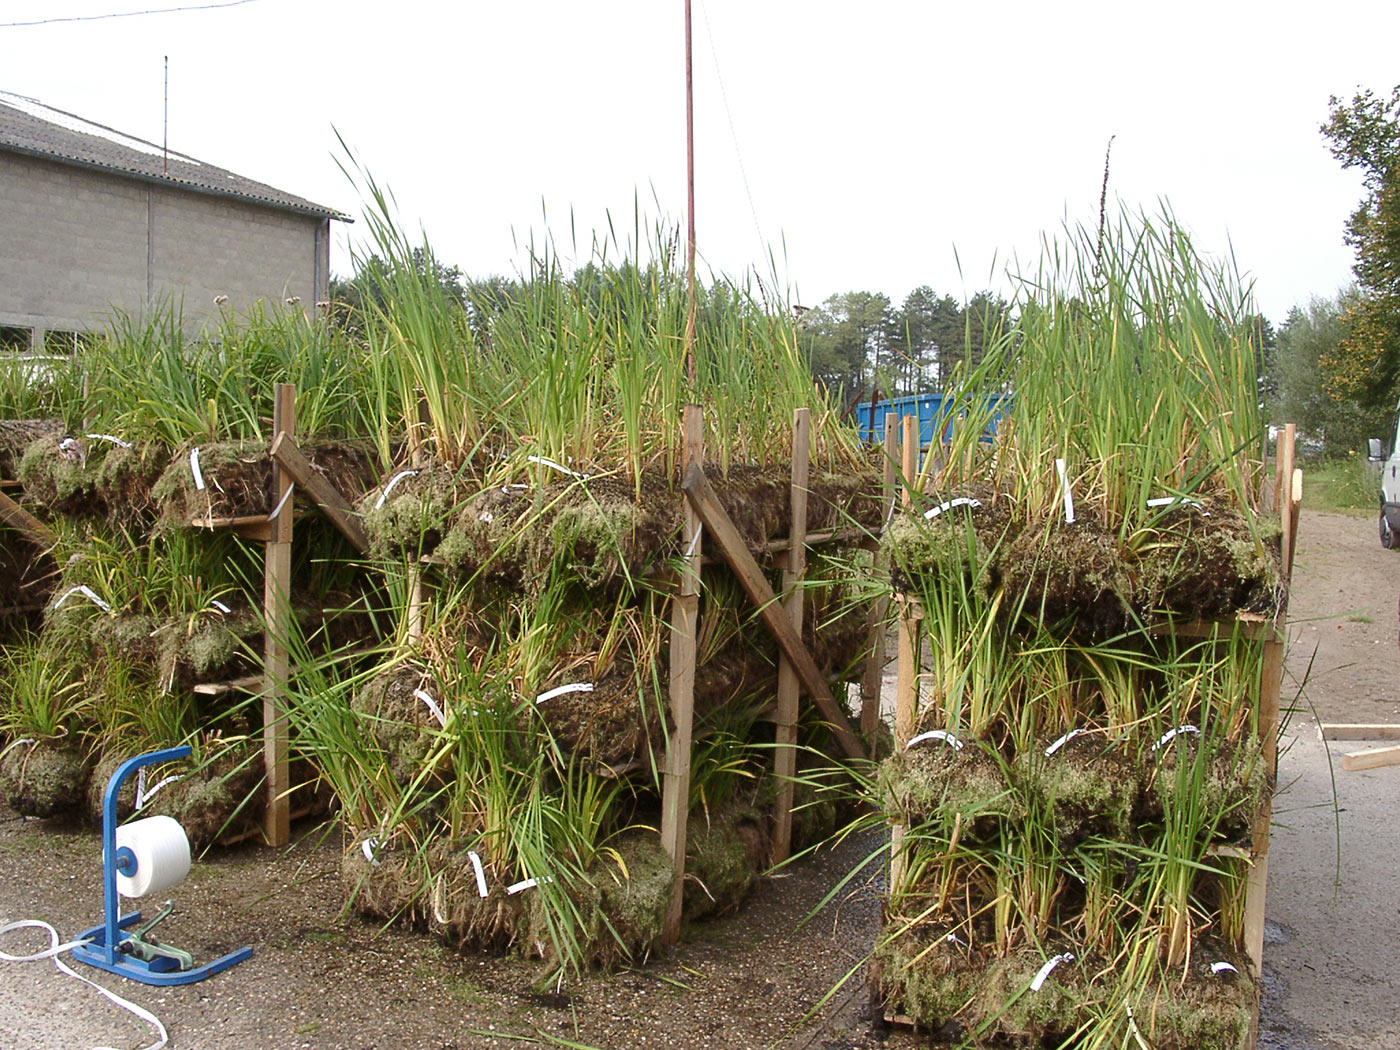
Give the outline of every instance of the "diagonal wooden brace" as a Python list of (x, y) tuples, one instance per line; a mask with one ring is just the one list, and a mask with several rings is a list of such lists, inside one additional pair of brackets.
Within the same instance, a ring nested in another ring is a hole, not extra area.
[(271, 456), (316, 504), (360, 553), (367, 553), (370, 541), (356, 518), (353, 508), (340, 492), (311, 465), (289, 434), (280, 432), (271, 446)]
[(0, 491), (0, 520), (24, 534), (35, 545), (47, 549), (52, 548), (56, 542), (55, 536), (48, 528), (10, 497)]
[(801, 683), (830, 724), (834, 736), (847, 756), (853, 759), (866, 760), (866, 753), (843, 711), (831, 694), (822, 674), (794, 628), (786, 612), (699, 466), (692, 462), (680, 486), (714, 541), (719, 547), (747, 595), (758, 609), (765, 624), (796, 673)]

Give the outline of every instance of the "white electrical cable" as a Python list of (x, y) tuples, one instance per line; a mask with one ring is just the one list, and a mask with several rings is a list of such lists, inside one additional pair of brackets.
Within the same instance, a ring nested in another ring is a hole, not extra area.
[[(0, 950), (0, 961), (11, 962), (29, 962), (51, 958), (59, 971), (90, 985), (116, 1006), (129, 1012), (144, 1022), (154, 1027), (160, 1037), (142, 1050), (162, 1050), (169, 1042), (168, 1033), (159, 1018), (152, 1012), (120, 996), (71, 968), (60, 959), (59, 955), (87, 942), (87, 938), (62, 944), (54, 926), (40, 920), (23, 920), (0, 926), (0, 936), (21, 929), (30, 928), (46, 930), (50, 939), (50, 946), (47, 950), (29, 955), (15, 956)], [(109, 1047), (96, 1047), (92, 1050), (114, 1050)]]
[(408, 469), (397, 472), (384, 487), (375, 505), (376, 510), (382, 508), (388, 496), (395, 486), (404, 478), (417, 475), (418, 470)]

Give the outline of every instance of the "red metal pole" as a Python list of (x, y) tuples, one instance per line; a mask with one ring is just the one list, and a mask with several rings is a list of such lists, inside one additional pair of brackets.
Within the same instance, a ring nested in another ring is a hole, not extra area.
[(693, 116), (692, 37), (691, 0), (684, 0), (687, 161), (688, 260), (687, 280), (688, 294), (688, 309), (685, 336), (687, 375), (689, 382), (693, 385), (695, 381), (694, 346), (696, 330), (697, 305), (695, 283), (696, 236), (695, 225), (694, 125)]

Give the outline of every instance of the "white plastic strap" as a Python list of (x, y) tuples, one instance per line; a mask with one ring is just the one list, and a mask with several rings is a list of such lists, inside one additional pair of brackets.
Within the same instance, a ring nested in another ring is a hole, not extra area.
[(694, 556), (702, 540), (704, 530), (703, 523), (697, 526), (695, 534), (687, 548), (684, 556), (687, 558)]
[(946, 943), (950, 943), (956, 946), (963, 947), (969, 947), (965, 942), (958, 938), (956, 934), (949, 932), (943, 939)]
[(295, 484), (290, 484), (282, 497), (276, 506), (269, 514), (267, 520), (270, 522), (276, 520), (288, 501), (292, 496), (295, 489)]
[(529, 462), (546, 466), (578, 479), (586, 481), (589, 475), (577, 472), (554, 461), (544, 457), (531, 455), (527, 457)]
[(1149, 508), (1153, 508), (1167, 506), (1177, 503), (1187, 506), (1201, 506), (1198, 501), (1186, 497), (1169, 496), (1148, 499), (1145, 504)]
[(1064, 734), (1056, 740), (1045, 750), (1044, 754), (1048, 757), (1054, 754), (1065, 745), (1078, 736), (1086, 734), (1088, 730), (1081, 728), (1075, 728)]
[(371, 838), (366, 838), (361, 845), (361, 852), (372, 867), (378, 867), (380, 862), (377, 858), (377, 854), (380, 844), (377, 839)]
[[(0, 928), (0, 936), (19, 929), (32, 928), (46, 930), (50, 939), (50, 946), (47, 950), (30, 955), (18, 956), (0, 951), (0, 961), (13, 962), (38, 961), (50, 957), (59, 971), (90, 985), (116, 1006), (127, 1011), (156, 1029), (159, 1038), (142, 1050), (162, 1050), (169, 1042), (168, 1032), (156, 1015), (107, 989), (74, 970), (60, 959), (59, 955), (87, 942), (83, 940), (61, 943), (56, 928), (40, 920), (23, 920), (7, 924)], [(112, 1048), (97, 1047), (93, 1050), (112, 1050)]]
[(972, 509), (980, 508), (982, 504), (976, 498), (958, 497), (942, 503), (925, 512), (925, 519), (932, 520), (945, 512), (961, 506), (966, 506)]
[(376, 510), (382, 508), (388, 496), (395, 486), (404, 478), (417, 475), (419, 471), (412, 469), (407, 469), (397, 472), (384, 487), (375, 505)]
[(442, 727), (446, 726), (446, 717), (443, 711), (428, 692), (420, 688), (414, 691), (413, 696), (423, 702)]
[(1045, 981), (1056, 967), (1062, 963), (1072, 963), (1076, 957), (1071, 953), (1064, 953), (1048, 959), (1034, 977), (1030, 985), (1030, 991), (1038, 993)]
[(189, 463), (196, 490), (202, 490), (206, 487), (204, 478), (200, 466), (199, 457), (200, 447), (195, 447), (190, 451)]
[(135, 810), (140, 811), (163, 787), (184, 779), (184, 774), (174, 774), (166, 776), (147, 791), (144, 786), (145, 782), (144, 774), (146, 769), (139, 770), (135, 804)]
[(481, 859), (477, 852), (469, 851), (468, 856), (472, 863), (479, 895), (482, 898), (486, 898), (489, 894), (489, 892)]
[(27, 745), (32, 748), (37, 742), (36, 738), (25, 737), (16, 739), (2, 749), (0, 749), (0, 758), (13, 749)]
[(1055, 460), (1058, 475), (1063, 491), (1064, 513), (1066, 523), (1075, 523), (1075, 516), (1073, 498), (1066, 470), (1066, 461), (1060, 457)]
[(226, 615), (231, 613), (231, 608), (224, 603), (216, 599), (211, 599), (210, 605), (217, 610)]
[(964, 746), (953, 733), (938, 729), (919, 734), (908, 741), (905, 749), (911, 748), (917, 744), (933, 740), (940, 740), (950, 745), (956, 750), (961, 750)]
[(558, 696), (576, 692), (594, 692), (594, 683), (580, 682), (559, 686), (538, 695), (535, 701), (537, 705)]
[(57, 609), (62, 606), (67, 599), (76, 593), (84, 596), (104, 611), (111, 613), (111, 607), (86, 585), (77, 585), (66, 592), (53, 604), (52, 608)]
[(1211, 964), (1212, 973), (1218, 975), (1222, 973), (1238, 973), (1237, 968), (1229, 962), (1223, 961), (1216, 961)]
[(1154, 752), (1169, 743), (1179, 735), (1200, 735), (1200, 731), (1196, 726), (1188, 724), (1169, 730), (1161, 736), (1157, 742), (1152, 746), (1151, 751)]
[(103, 440), (128, 449), (132, 447), (131, 443), (113, 435), (94, 433), (85, 434), (85, 437), (90, 440)]
[(508, 895), (515, 895), (527, 889), (533, 888), (542, 883), (549, 883), (554, 881), (552, 876), (547, 876), (537, 879), (532, 877), (510, 885), (507, 888)]

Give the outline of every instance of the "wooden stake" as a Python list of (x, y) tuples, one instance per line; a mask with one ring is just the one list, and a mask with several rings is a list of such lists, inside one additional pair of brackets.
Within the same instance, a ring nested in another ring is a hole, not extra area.
[[(800, 637), (803, 625), (804, 599), (801, 584), (806, 570), (806, 535), (810, 446), (810, 409), (796, 409), (794, 418), (790, 500), (790, 544), (782, 577), (785, 611), (793, 628)], [(797, 673), (786, 656), (780, 656), (778, 675), (774, 765), (777, 788), (772, 862), (777, 863), (787, 859), (791, 850), (792, 812), (796, 758), (799, 688)]]
[[(861, 687), (862, 703), (860, 729), (870, 746), (870, 757), (874, 758), (880, 717), (880, 695), (886, 657), (885, 644), (885, 622), (888, 612), (888, 598), (882, 594), (872, 605), (867, 622), (867, 656), (863, 672)], [(887, 412), (884, 423), (884, 461), (882, 495), (882, 524), (888, 521), (895, 506), (898, 450), (898, 439), (895, 414)], [(877, 549), (874, 566), (875, 576), (881, 579), (888, 559)]]
[(407, 577), (408, 597), (406, 635), (408, 643), (413, 646), (420, 645), (423, 637), (424, 605), (422, 570), (418, 565), (409, 564)]
[(844, 709), (836, 703), (820, 670), (786, 616), (766, 578), (698, 465), (691, 463), (681, 487), (703, 522), (710, 536), (720, 548), (739, 583), (758, 610), (765, 625), (795, 669), (803, 686), (817, 705), (847, 757), (863, 761), (866, 756), (858, 737), (851, 729)]
[[(661, 833), (662, 843), (671, 858), (674, 870), (671, 897), (662, 937), (663, 944), (673, 944), (679, 939), (683, 899), (688, 818), (701, 556), (701, 519), (688, 501), (683, 506), (685, 517), (682, 534), (685, 556), (677, 591), (673, 597), (670, 648), (669, 704), (672, 727), (664, 763)], [(687, 470), (703, 471), (703, 415), (699, 405), (686, 405), (683, 412), (684, 458)]]
[[(290, 784), (288, 764), (289, 734), (285, 705), (286, 683), (289, 667), (287, 638), (291, 625), (291, 552), (293, 516), (292, 499), (284, 498), (294, 482), (275, 457), (272, 462), (273, 506), (281, 508), (270, 523), (270, 537), (265, 546), (264, 618), (265, 622), (264, 755), (266, 782), (266, 802), (264, 836), (269, 846), (280, 847), (290, 842)], [(273, 429), (277, 434), (295, 434), (295, 385), (281, 382), (275, 386)]]

